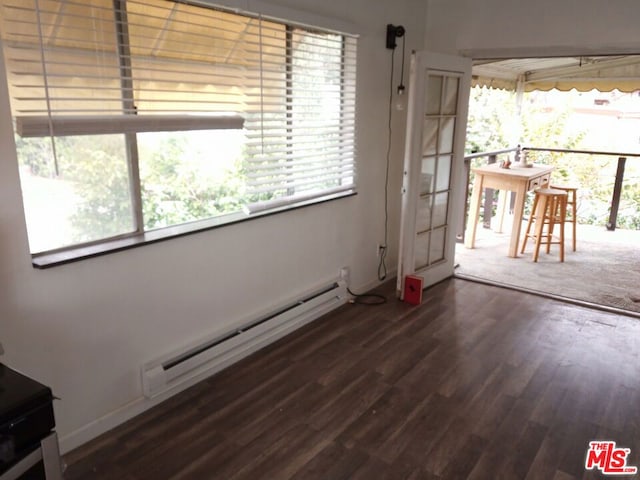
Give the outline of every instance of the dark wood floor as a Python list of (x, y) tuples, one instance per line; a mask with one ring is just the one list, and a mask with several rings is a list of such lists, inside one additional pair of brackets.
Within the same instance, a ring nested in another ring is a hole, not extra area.
[(595, 473), (585, 474), (584, 463), (589, 440), (611, 440), (631, 449), (629, 465), (640, 465), (640, 321), (586, 309), (507, 290), (453, 278), (426, 291), (423, 305), (414, 308), (394, 301), (391, 284), (385, 288), (390, 303), (379, 307), (347, 305), (66, 456), (66, 479), (164, 480), (202, 479), (327, 479), (529, 479), (562, 480), (603, 477)]

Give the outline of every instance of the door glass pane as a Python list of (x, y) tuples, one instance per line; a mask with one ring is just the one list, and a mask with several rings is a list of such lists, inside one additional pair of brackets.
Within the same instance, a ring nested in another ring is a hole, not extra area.
[(435, 154), (437, 141), (438, 129), (439, 120), (435, 119), (425, 119), (423, 126), (423, 133), (422, 152), (423, 156)]
[(458, 90), (459, 80), (457, 77), (447, 77), (445, 81), (445, 91), (444, 95), (442, 113), (448, 115), (454, 115), (456, 112), (458, 94)]
[(435, 195), (434, 203), (433, 208), (433, 221), (432, 228), (446, 225), (447, 221), (448, 194), (448, 193), (440, 193)]
[(444, 259), (445, 239), (446, 228), (441, 228), (432, 231), (429, 252), (429, 265), (439, 261)]
[(428, 266), (429, 240), (430, 233), (426, 233), (417, 235), (415, 241), (414, 264), (415, 271)]
[(453, 149), (454, 130), (455, 124), (455, 118), (447, 118), (441, 120), (440, 124), (439, 141), (439, 153), (444, 154), (448, 153), (452, 153)]
[(427, 115), (440, 114), (440, 107), (443, 84), (443, 77), (439, 75), (430, 75), (427, 77), (426, 96), (426, 107), (425, 112)]
[(431, 203), (434, 195), (427, 195), (419, 197), (417, 206), (416, 221), (416, 232), (418, 233), (426, 231), (431, 228)]
[(436, 184), (436, 191), (441, 191), (449, 189), (450, 174), (452, 155), (447, 155), (445, 156), (440, 156), (438, 159), (438, 164)]
[(435, 169), (436, 157), (428, 157), (422, 159), (421, 173), (420, 184), (420, 189), (419, 193), (420, 195), (433, 192), (433, 184)]

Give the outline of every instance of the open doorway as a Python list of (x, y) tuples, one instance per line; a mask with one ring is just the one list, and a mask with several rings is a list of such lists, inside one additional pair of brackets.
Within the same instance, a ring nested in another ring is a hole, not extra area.
[[(512, 161), (516, 165), (526, 157), (526, 162), (553, 167), (550, 184), (572, 185), (578, 187), (576, 251), (571, 248), (571, 228), (568, 228), (565, 261), (560, 263), (557, 250), (543, 255), (534, 263), (531, 258), (531, 246), (521, 255), (522, 235), (519, 239), (517, 256), (508, 256), (514, 234), (513, 221), (518, 218), (514, 194), (508, 195), (505, 222), (501, 222), (499, 195), (492, 189), (483, 189), (474, 248), (470, 249), (459, 243), (456, 250), (457, 276), (500, 284), (640, 315), (640, 254), (636, 246), (640, 239), (640, 56), (617, 56), (503, 60), (475, 60), (473, 70), (473, 85), (469, 110), (466, 162), (473, 185), (473, 169), (490, 162)], [(522, 216), (522, 231), (530, 213), (532, 193), (527, 193)], [(459, 228), (461, 240), (470, 232), (462, 224)]]

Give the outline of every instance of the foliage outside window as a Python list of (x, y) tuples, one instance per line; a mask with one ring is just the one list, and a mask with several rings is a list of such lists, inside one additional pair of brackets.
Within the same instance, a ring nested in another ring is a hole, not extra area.
[(26, 218), (32, 254), (142, 234), (157, 229), (201, 221), (206, 226), (245, 219), (258, 214), (354, 192), (355, 38), (343, 34), (321, 31), (185, 3), (160, 0), (28, 0), (2, 0), (2, 36)]

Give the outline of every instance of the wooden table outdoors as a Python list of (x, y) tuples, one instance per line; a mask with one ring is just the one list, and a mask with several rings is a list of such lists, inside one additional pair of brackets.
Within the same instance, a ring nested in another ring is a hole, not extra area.
[(500, 224), (499, 230), (501, 230), (502, 222), (507, 201), (506, 191), (516, 192), (513, 221), (508, 256), (517, 257), (518, 247), (523, 215), (526, 193), (536, 188), (548, 185), (553, 167), (545, 165), (535, 165), (531, 167), (522, 167), (515, 163), (508, 169), (502, 168), (497, 164), (489, 165), (471, 169), (475, 174), (465, 238), (465, 247), (474, 248), (483, 188), (489, 188), (500, 190), (499, 208), (497, 213)]

